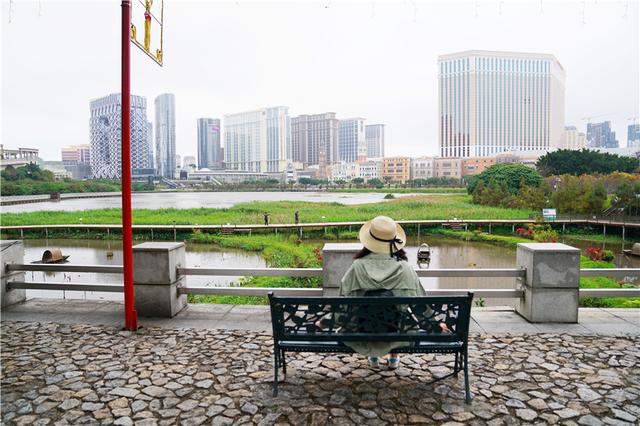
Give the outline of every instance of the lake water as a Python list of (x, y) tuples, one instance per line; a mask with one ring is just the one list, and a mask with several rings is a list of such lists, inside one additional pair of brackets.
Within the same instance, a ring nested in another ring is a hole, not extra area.
[[(133, 208), (147, 208), (151, 209), (162, 208), (228, 208), (240, 203), (254, 201), (294, 201), (317, 202), (337, 202), (343, 204), (358, 204), (383, 202), (386, 194), (380, 193), (342, 193), (320, 192), (160, 192), (156, 193), (133, 193), (132, 198)], [(89, 209), (112, 208), (121, 208), (121, 197), (109, 197), (108, 198), (80, 199), (65, 200), (58, 202), (43, 202), (3, 206), (2, 213), (10, 213), (41, 211), (73, 211)], [(396, 196), (417, 195), (415, 194), (400, 194)]]
[[(516, 254), (514, 249), (495, 246), (485, 243), (467, 242), (432, 236), (418, 238), (410, 236), (406, 249), (411, 264), (417, 266), (417, 251), (420, 244), (425, 242), (429, 244), (431, 249), (431, 261), (428, 267), (432, 269), (443, 268), (510, 268), (515, 266)], [(121, 242), (115, 241), (68, 239), (37, 240), (24, 240), (25, 248), (25, 264), (39, 259), (46, 248), (57, 247), (62, 249), (63, 254), (68, 255), (72, 264), (122, 265)], [(264, 267), (268, 266), (259, 253), (219, 247), (211, 244), (186, 243), (186, 264), (190, 267)], [(511, 278), (491, 278), (465, 277), (447, 278), (425, 277), (421, 281), (425, 289), (440, 289), (485, 288), (508, 289), (516, 288), (516, 280)], [(122, 283), (121, 274), (56, 273), (26, 272), (27, 281), (95, 283)], [(27, 290), (28, 297), (81, 298), (115, 300), (122, 300), (122, 294), (114, 293), (32, 290)], [(187, 276), (186, 280), (187, 286), (228, 286), (237, 285), (239, 277)], [(640, 268), (640, 258), (620, 255), (620, 245), (607, 245), (606, 248), (614, 250), (617, 256), (614, 261), (618, 267)], [(486, 300), (487, 305), (514, 305), (515, 299)], [(320, 247), (325, 243), (321, 240), (306, 240)], [(576, 246), (585, 247), (590, 243), (582, 241)], [(112, 252), (112, 256), (107, 256), (107, 252)]]
[[(515, 265), (515, 251), (485, 244), (452, 240), (423, 238), (422, 241), (411, 239), (406, 249), (412, 264), (417, 266), (417, 250), (420, 242), (429, 242), (431, 248), (432, 258), (429, 268), (440, 268), (511, 267)], [(117, 241), (59, 239), (39, 240), (24, 240), (25, 248), (25, 263), (40, 259), (45, 248), (57, 247), (62, 249), (63, 254), (70, 255), (69, 261), (74, 264), (122, 265), (121, 243)], [(265, 260), (257, 253), (218, 247), (214, 245), (186, 243), (186, 262), (188, 267), (267, 267)], [(508, 278), (420, 278), (425, 289), (443, 288), (447, 289), (468, 288), (515, 288), (515, 280)], [(122, 283), (122, 276), (117, 274), (63, 273), (27, 272), (26, 281), (94, 283)], [(122, 294), (113, 293), (34, 290), (28, 290), (27, 294), (29, 298), (44, 297), (87, 298), (91, 299), (122, 300)], [(187, 276), (186, 281), (188, 286), (227, 286), (237, 284), (238, 277)], [(324, 241), (314, 240), (311, 242), (321, 247)], [(109, 251), (113, 256), (106, 256)]]

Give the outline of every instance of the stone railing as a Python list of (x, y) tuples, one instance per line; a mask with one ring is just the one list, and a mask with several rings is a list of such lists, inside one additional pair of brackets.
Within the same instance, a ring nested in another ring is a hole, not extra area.
[[(138, 314), (143, 317), (172, 317), (187, 306), (187, 294), (202, 294), (264, 296), (271, 292), (278, 295), (297, 296), (332, 296), (337, 295), (341, 279), (353, 261), (354, 254), (361, 249), (361, 244), (325, 244), (323, 251), (323, 268), (191, 268), (186, 266), (185, 244), (170, 242), (148, 242), (133, 246), (135, 303)], [(515, 310), (527, 320), (540, 323), (551, 322), (574, 323), (578, 321), (579, 296), (612, 297), (640, 297), (640, 289), (579, 289), (580, 276), (640, 277), (640, 269), (621, 268), (599, 269), (580, 269), (580, 250), (563, 244), (551, 243), (517, 244), (516, 268), (415, 269), (420, 277), (514, 277), (514, 289), (484, 289), (429, 290), (429, 294), (453, 294), (470, 291), (477, 297), (519, 299)], [(122, 284), (26, 282), (24, 271), (99, 273), (122, 273), (122, 266), (57, 264), (24, 264), (24, 250), (21, 240), (2, 241), (1, 307), (25, 301), (27, 289), (65, 290), (104, 292), (123, 292)], [(186, 287), (187, 275), (322, 277), (322, 288)]]

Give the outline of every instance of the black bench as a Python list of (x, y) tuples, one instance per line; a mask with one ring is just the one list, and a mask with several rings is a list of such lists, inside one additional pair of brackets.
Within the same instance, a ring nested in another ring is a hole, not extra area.
[[(473, 293), (469, 293), (465, 296), (419, 297), (277, 297), (269, 293), (274, 342), (274, 374), (273, 395), (278, 396), (278, 368), (282, 367), (286, 379), (286, 352), (310, 352), (351, 353), (355, 351), (344, 342), (363, 342), (382, 341), (407, 342), (393, 351), (397, 353), (450, 353), (455, 355), (453, 372), (432, 382), (453, 376), (463, 369), (467, 404), (471, 399), (468, 374), (468, 334)], [(446, 324), (450, 332), (443, 332), (440, 323)]]

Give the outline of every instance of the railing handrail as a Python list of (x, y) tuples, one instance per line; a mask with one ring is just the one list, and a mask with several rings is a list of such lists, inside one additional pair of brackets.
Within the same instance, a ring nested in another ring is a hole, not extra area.
[(323, 275), (323, 268), (242, 268), (212, 267), (208, 268), (202, 267), (187, 267), (183, 268), (177, 268), (178, 275), (198, 275), (221, 276), (274, 276), (297, 277), (318, 277)]
[[(324, 293), (322, 288), (275, 288), (253, 287), (179, 287), (177, 291), (181, 294), (216, 295), (265, 296), (270, 292), (280, 296), (320, 296)], [(123, 292), (123, 284), (64, 283), (11, 281), (7, 283), (8, 289), (52, 290), (106, 292)], [(428, 289), (427, 294), (432, 295), (450, 295), (465, 294), (472, 291), (476, 298), (522, 298), (524, 294), (523, 289), (474, 289), (464, 288), (462, 289)], [(598, 289), (579, 289), (579, 297), (640, 297), (640, 288), (600, 288)]]
[[(176, 269), (179, 275), (238, 276), (270, 276), (299, 277), (319, 277), (323, 275), (323, 268), (239, 268), (217, 267), (185, 267)], [(449, 268), (427, 269), (414, 268), (419, 277), (509, 277), (520, 278), (526, 276), (526, 270), (519, 268)], [(116, 274), (124, 272), (122, 266), (116, 265), (99, 265), (59, 264), (6, 264), (7, 272), (24, 271), (57, 272), (102, 273), (111, 273)], [(640, 277), (640, 268), (580, 268), (581, 277)]]
[(123, 266), (118, 265), (72, 264), (7, 264), (6, 267), (7, 272), (23, 271), (44, 272), (73, 272), (96, 273), (113, 273), (115, 274), (123, 272)]
[(640, 277), (640, 268), (581, 268), (580, 273), (581, 277), (624, 277), (635, 276)]

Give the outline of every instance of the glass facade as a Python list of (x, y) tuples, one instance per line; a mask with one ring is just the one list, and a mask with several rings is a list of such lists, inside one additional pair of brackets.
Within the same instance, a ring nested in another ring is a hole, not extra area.
[(287, 160), (291, 155), (290, 120), (288, 114), (288, 107), (281, 106), (268, 108), (242, 113), (226, 115), (224, 120), (225, 132), (224, 136), (225, 152), (225, 162), (228, 169), (254, 172), (282, 172), (286, 170)]
[(339, 133), (338, 142), (339, 160), (345, 162), (354, 162), (358, 160), (362, 161), (366, 160), (367, 154), (367, 149), (364, 128), (364, 123), (365, 119), (361, 118), (352, 118), (339, 121)]

